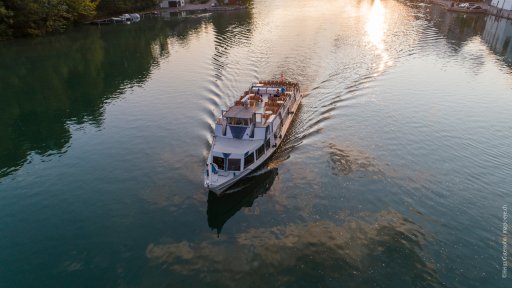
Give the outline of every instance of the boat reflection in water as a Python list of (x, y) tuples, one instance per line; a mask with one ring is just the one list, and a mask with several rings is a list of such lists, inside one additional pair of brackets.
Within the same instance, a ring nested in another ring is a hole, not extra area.
[(269, 190), (278, 174), (278, 169), (276, 168), (269, 169), (265, 168), (242, 180), (229, 189), (228, 193), (223, 193), (219, 195), (209, 190), (208, 199), (208, 209), (207, 207), (208, 224), (211, 229), (216, 229), (219, 236), (225, 223), (240, 210), (244, 207), (252, 207), (254, 200), (263, 195)]

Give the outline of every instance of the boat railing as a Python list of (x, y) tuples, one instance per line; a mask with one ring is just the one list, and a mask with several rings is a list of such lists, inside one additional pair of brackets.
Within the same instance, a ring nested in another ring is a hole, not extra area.
[(254, 138), (255, 129), (256, 125), (256, 123), (251, 123), (250, 129), (249, 138)]
[(222, 128), (222, 136), (226, 136), (227, 132), (227, 126), (228, 126), (226, 122), (224, 122)]

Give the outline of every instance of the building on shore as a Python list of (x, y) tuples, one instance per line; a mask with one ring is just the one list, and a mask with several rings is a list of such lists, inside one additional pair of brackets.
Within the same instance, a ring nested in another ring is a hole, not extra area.
[(490, 5), (495, 7), (499, 9), (510, 10), (512, 10), (512, 0), (492, 0), (490, 4)]
[(164, 1), (161, 1), (160, 3), (160, 7), (163, 8), (167, 8), (180, 7), (185, 6), (185, 1), (183, 0), (168, 0)]

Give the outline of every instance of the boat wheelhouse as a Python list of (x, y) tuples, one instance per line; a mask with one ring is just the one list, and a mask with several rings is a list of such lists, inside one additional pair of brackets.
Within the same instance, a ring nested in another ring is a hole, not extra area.
[(276, 81), (261, 81), (250, 86), (229, 109), (222, 111), (221, 115), (216, 121), (212, 146), (207, 160), (205, 172), (205, 186), (214, 192), (219, 193), (223, 192), (237, 181), (250, 173), (268, 159), (277, 148), (291, 123), (294, 113), (297, 109), (302, 98), (301, 90), (298, 83), (282, 80)]

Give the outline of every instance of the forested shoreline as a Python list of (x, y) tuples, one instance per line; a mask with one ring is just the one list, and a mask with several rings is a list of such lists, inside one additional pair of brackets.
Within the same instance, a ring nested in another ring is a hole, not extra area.
[(140, 11), (150, 9), (157, 6), (159, 2), (158, 0), (0, 0), (0, 39), (31, 36), (39, 36), (54, 32), (62, 31), (69, 27), (75, 23), (92, 19), (96, 17), (109, 16), (123, 13)]

